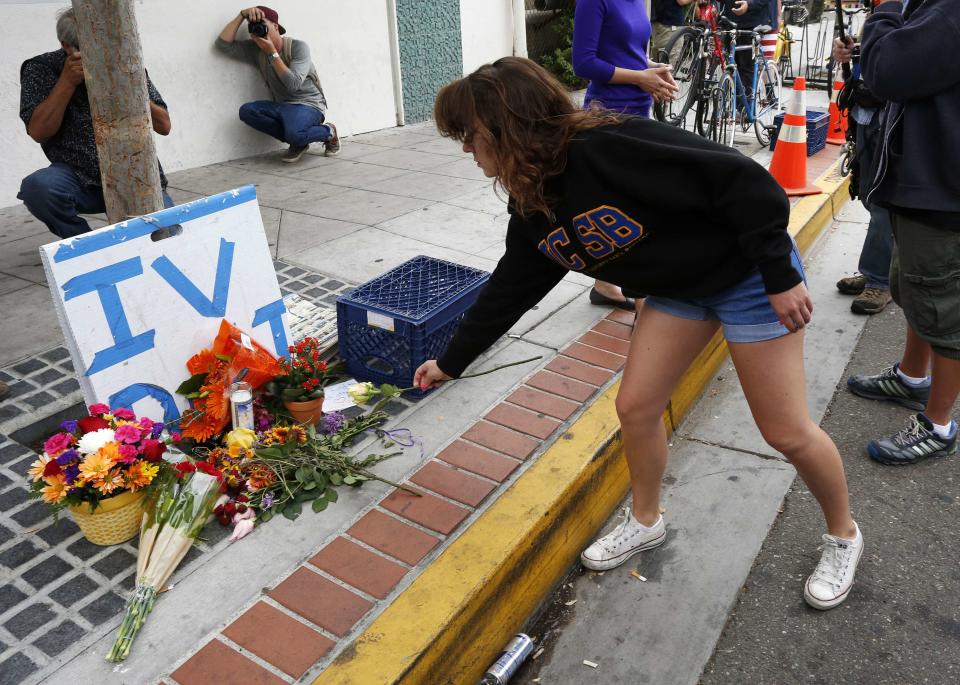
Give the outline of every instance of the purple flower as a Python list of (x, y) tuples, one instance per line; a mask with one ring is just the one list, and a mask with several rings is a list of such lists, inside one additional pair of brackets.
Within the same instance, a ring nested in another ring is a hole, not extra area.
[(78, 428), (78, 422), (75, 420), (65, 420), (60, 425), (60, 429), (69, 433), (75, 433)]
[(341, 429), (346, 418), (341, 412), (330, 412), (323, 416), (321, 431), (326, 434), (333, 434), (337, 432)]
[(154, 422), (152, 428), (151, 432), (151, 436), (154, 440), (158, 438), (162, 432), (164, 428), (164, 424), (161, 422)]
[(65, 466), (71, 462), (75, 460), (79, 460), (79, 454), (73, 449), (67, 450), (57, 457), (56, 462), (61, 466)]
[(79, 476), (79, 464), (74, 464), (70, 466), (63, 470), (67, 484), (73, 484)]
[(263, 497), (261, 504), (261, 509), (266, 510), (270, 508), (274, 502), (274, 498), (271, 493), (267, 492)]

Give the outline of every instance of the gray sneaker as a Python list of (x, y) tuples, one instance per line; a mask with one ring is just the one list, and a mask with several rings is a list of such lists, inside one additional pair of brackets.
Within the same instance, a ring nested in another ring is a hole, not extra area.
[(291, 145), (281, 159), (282, 162), (287, 163), (294, 163), (300, 160), (303, 155), (309, 148), (309, 144), (299, 147)]
[(852, 302), (851, 307), (851, 311), (855, 313), (870, 315), (881, 312), (892, 300), (889, 289), (883, 289), (870, 287), (866, 287), (861, 294), (856, 297)]
[(847, 379), (848, 388), (856, 395), (869, 399), (891, 401), (916, 411), (921, 411), (925, 408), (930, 392), (930, 382), (917, 386), (905, 383), (900, 377), (897, 371), (899, 364), (895, 364), (882, 370), (878, 375), (854, 375)]
[(336, 126), (332, 123), (326, 123), (332, 133), (332, 137), (324, 143), (325, 147), (325, 156), (336, 156), (341, 151), (341, 146)]

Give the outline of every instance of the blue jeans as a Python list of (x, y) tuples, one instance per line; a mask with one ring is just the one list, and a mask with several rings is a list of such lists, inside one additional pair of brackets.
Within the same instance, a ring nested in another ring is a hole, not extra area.
[(295, 147), (304, 147), (312, 142), (329, 141), (332, 137), (332, 130), (324, 123), (324, 114), (310, 105), (279, 103), (271, 101), (255, 101), (241, 105), (238, 117), (246, 124), (257, 130)]
[[(889, 212), (886, 208), (863, 202), (870, 215), (867, 233), (860, 255), (858, 270), (866, 279), (865, 285), (869, 288), (888, 289), (890, 282), (890, 267), (894, 244), (892, 226)], [(866, 198), (876, 171), (875, 159), (882, 132), (879, 113), (874, 113), (871, 123), (864, 125), (858, 125), (856, 145), (861, 177), (860, 198)]]
[[(23, 179), (20, 190), (17, 196), (34, 216), (45, 224), (50, 231), (62, 239), (76, 236), (91, 231), (90, 225), (79, 214), (96, 214), (105, 212), (105, 204), (102, 188), (84, 184), (69, 165), (57, 162), (35, 172)], [(173, 207), (173, 201), (164, 189), (162, 193), (165, 207)]]
[[(768, 341), (791, 333), (780, 321), (769, 300), (759, 269), (754, 269), (739, 283), (719, 293), (705, 297), (677, 299), (648, 295), (644, 305), (676, 317), (691, 320), (717, 320), (721, 322), (725, 340), (734, 343), (746, 343)], [(798, 249), (794, 242), (791, 254), (792, 265), (806, 284), (806, 276)]]

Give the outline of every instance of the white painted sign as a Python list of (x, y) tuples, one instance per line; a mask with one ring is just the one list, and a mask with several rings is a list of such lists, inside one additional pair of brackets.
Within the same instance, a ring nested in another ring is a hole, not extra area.
[(278, 355), (286, 355), (289, 335), (285, 312), (253, 186), (246, 186), (40, 247), (47, 279), (86, 402), (131, 407), (138, 415), (171, 422), (190, 405), (175, 390), (189, 375), (185, 363), (196, 351), (210, 347), (224, 318)]

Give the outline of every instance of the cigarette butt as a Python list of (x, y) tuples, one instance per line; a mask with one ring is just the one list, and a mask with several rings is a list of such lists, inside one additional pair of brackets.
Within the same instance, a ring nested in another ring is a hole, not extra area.
[(578, 599), (575, 599), (565, 602), (565, 606), (571, 606), (577, 603)]
[(630, 575), (634, 577), (643, 582), (647, 582), (647, 578), (642, 575), (636, 570), (631, 570)]
[(538, 677), (531, 680), (532, 683), (540, 683), (540, 680), (542, 680)]
[(538, 659), (540, 655), (544, 652), (544, 648), (542, 647), (538, 649), (537, 649), (532, 656), (532, 660), (534, 660)]
[(661, 514), (666, 513), (666, 509), (664, 507), (660, 506), (659, 509), (659, 513)]
[(587, 660), (583, 660), (583, 664), (591, 668), (597, 668), (598, 664), (594, 662)]

